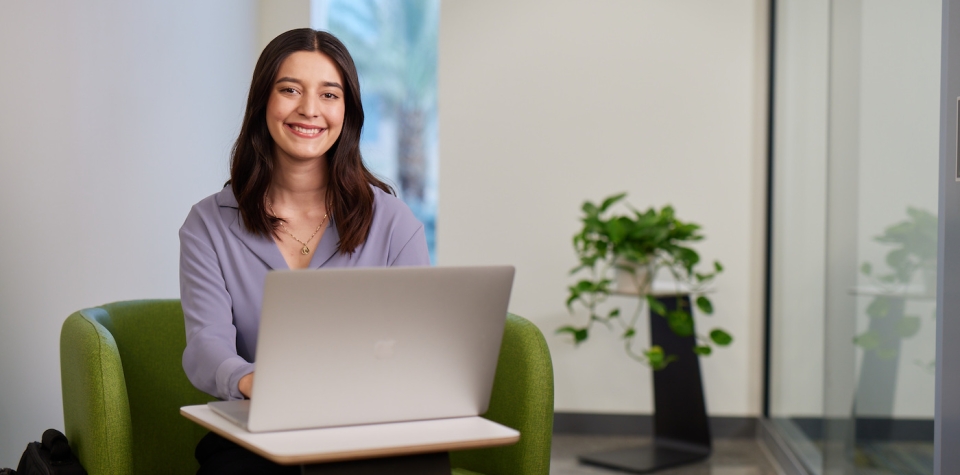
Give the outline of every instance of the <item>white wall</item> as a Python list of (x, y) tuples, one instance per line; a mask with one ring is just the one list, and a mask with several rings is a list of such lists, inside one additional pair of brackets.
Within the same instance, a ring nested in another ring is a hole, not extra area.
[(258, 57), (263, 48), (278, 35), (292, 29), (310, 27), (311, 23), (311, 9), (310, 0), (258, 0), (258, 43), (254, 53)]
[(178, 297), (178, 230), (192, 203), (220, 189), (227, 177), (228, 152), (239, 129), (257, 41), (256, 2), (206, 2), (172, 1), (129, 2), (100, 0), (80, 3), (45, 1), (0, 3), (0, 182), (0, 310), (0, 467), (15, 466), (24, 447), (50, 427), (63, 428), (59, 368), (59, 334), (62, 321), (74, 310), (117, 300)]
[(706, 261), (718, 259), (726, 266), (715, 295), (716, 316), (697, 320), (702, 327), (720, 324), (736, 336), (734, 345), (702, 360), (709, 411), (715, 415), (759, 415), (762, 390), (762, 315), (765, 179), (766, 1), (751, 0), (666, 2), (660, 1), (493, 0), (482, 2), (444, 2), (442, 9), (439, 68), (440, 162), (438, 229), (438, 260), (441, 265), (509, 263), (518, 268), (510, 310), (534, 321), (546, 335), (554, 358), (557, 412), (647, 413), (651, 412), (650, 371), (626, 357), (616, 336), (599, 329), (579, 350), (553, 334), (556, 328), (573, 321), (563, 306), (569, 271), (576, 263), (570, 241), (577, 227), (580, 203), (628, 190), (630, 202), (639, 207), (672, 203), (682, 219), (701, 223), (708, 238), (697, 247)]

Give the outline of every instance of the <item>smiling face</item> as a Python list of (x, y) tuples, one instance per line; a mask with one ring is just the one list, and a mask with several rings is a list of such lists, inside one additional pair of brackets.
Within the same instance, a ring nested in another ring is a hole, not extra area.
[(313, 160), (324, 156), (338, 139), (342, 129), (345, 110), (343, 80), (334, 62), (324, 54), (317, 52), (298, 51), (287, 57), (281, 64), (277, 74), (267, 103), (266, 114), (267, 127), (275, 143), (275, 158), (299, 161)]

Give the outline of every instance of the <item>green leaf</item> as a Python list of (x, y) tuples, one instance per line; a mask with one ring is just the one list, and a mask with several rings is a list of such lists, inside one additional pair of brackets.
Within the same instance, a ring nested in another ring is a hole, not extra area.
[(707, 297), (703, 296), (699, 296), (696, 300), (696, 304), (699, 309), (706, 314), (712, 314), (714, 310), (713, 309), (712, 303)]
[(692, 335), (694, 330), (693, 325), (693, 320), (687, 312), (680, 310), (676, 310), (668, 313), (667, 318), (668, 325), (675, 334), (679, 336), (684, 337)]
[(584, 269), (593, 268), (598, 260), (598, 256), (580, 256), (580, 265), (572, 269), (569, 274), (572, 275)]
[(914, 316), (904, 316), (897, 324), (897, 332), (900, 337), (904, 338), (908, 338), (916, 334), (919, 330), (921, 325), (921, 321), (920, 317)]
[(606, 232), (613, 243), (617, 244), (623, 241), (627, 234), (627, 230), (621, 219), (612, 219), (606, 223), (605, 228)]
[(588, 201), (585, 201), (582, 206), (582, 209), (587, 216), (595, 216), (599, 214), (598, 208), (592, 203)]
[(714, 268), (716, 273), (722, 272), (724, 268), (719, 261), (714, 261)]
[(599, 211), (602, 212), (606, 211), (608, 208), (625, 197), (628, 194), (625, 192), (619, 194), (610, 196), (603, 201), (600, 207)]
[(698, 253), (692, 249), (684, 247), (677, 247), (674, 254), (676, 257), (688, 271), (692, 271), (692, 269), (700, 260)]
[(666, 308), (658, 299), (651, 295), (648, 295), (646, 298), (652, 312), (658, 315), (662, 316), (666, 316)]
[(871, 301), (866, 310), (867, 315), (872, 318), (879, 318), (886, 317), (890, 310), (890, 304), (889, 299), (885, 296), (877, 296)]
[(674, 355), (665, 355), (662, 347), (655, 345), (643, 353), (652, 369), (656, 370), (660, 370), (666, 367), (671, 362), (678, 358)]
[(866, 350), (874, 349), (879, 347), (880, 341), (879, 334), (875, 331), (868, 331), (855, 337), (853, 341), (856, 345)]
[(860, 271), (863, 275), (868, 276), (872, 275), (872, 264), (868, 262), (864, 262), (860, 267)]
[(603, 279), (596, 283), (594, 290), (595, 293), (606, 295), (609, 294), (609, 285), (613, 282), (609, 279)]
[(575, 345), (578, 345), (584, 341), (588, 338), (588, 330), (585, 328), (578, 328), (571, 326), (565, 326), (556, 330), (555, 334), (569, 333), (573, 336)]
[(636, 332), (634, 328), (631, 327), (626, 330), (622, 336), (622, 338), (626, 339), (631, 338), (635, 336)]
[(661, 347), (657, 346), (653, 346), (653, 347), (646, 351), (644, 353), (651, 366), (655, 369), (662, 366), (664, 363), (665, 356)]
[(661, 208), (660, 215), (661, 219), (668, 221), (673, 221), (675, 214), (675, 210), (671, 205), (667, 205)]
[(650, 348), (644, 352), (645, 357), (646, 356), (652, 367), (656, 368), (661, 367), (665, 364), (666, 356), (661, 346), (655, 345)]
[(619, 316), (620, 315), (620, 311), (619, 308), (615, 308), (609, 312), (607, 318), (614, 318)]
[(581, 292), (590, 292), (595, 291), (596, 285), (593, 281), (587, 280), (581, 280), (573, 287), (571, 287), (571, 291), (576, 290), (574, 291)]
[(712, 352), (712, 348), (709, 346), (702, 345), (698, 345), (693, 348), (694, 353), (698, 355), (705, 356), (709, 356)]
[(716, 344), (720, 346), (726, 346), (732, 343), (733, 339), (730, 334), (723, 330), (718, 328), (711, 331), (709, 335), (711, 340)]

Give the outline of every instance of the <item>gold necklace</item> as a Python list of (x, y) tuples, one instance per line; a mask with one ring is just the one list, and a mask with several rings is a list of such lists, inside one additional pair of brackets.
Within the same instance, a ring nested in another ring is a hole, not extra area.
[[(325, 213), (319, 225), (310, 237), (304, 242), (298, 238), (286, 228), (282, 219), (280, 221), (280, 225), (284, 232), (303, 246), (299, 252), (303, 255), (307, 255), (310, 253), (310, 249), (307, 243), (313, 239), (319, 231), (326, 220), (327, 216), (327, 213)], [(272, 207), (272, 201), (266, 200), (271, 213), (275, 218), (277, 216)]]

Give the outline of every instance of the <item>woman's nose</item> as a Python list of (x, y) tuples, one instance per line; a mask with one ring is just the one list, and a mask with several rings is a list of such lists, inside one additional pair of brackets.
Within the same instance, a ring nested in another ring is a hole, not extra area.
[(299, 113), (307, 117), (318, 117), (320, 109), (319, 104), (320, 100), (317, 96), (310, 94), (305, 94), (300, 102), (298, 110)]

